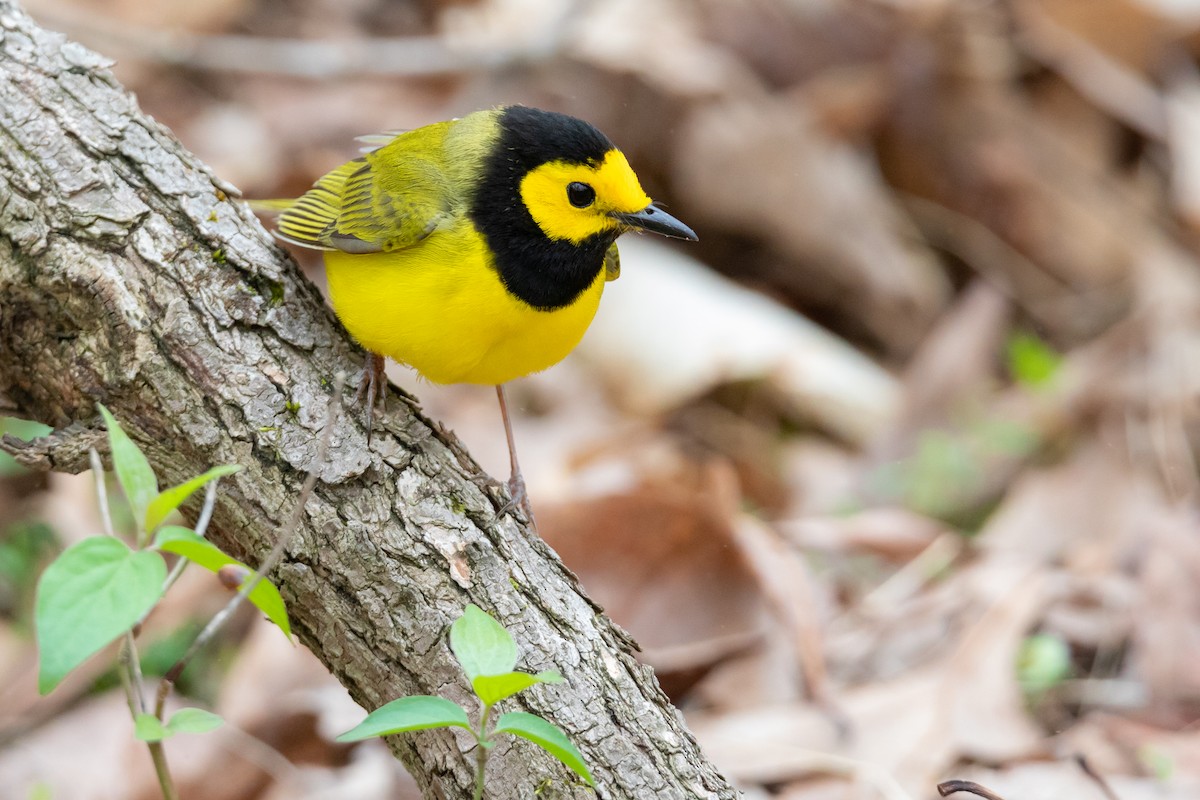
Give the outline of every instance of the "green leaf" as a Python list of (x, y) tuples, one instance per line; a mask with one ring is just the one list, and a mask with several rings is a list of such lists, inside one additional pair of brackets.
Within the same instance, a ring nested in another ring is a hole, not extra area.
[(276, 586), (269, 579), (261, 578), (247, 596), (248, 600), (255, 606), (291, 640), (290, 624), (285, 603)]
[(187, 707), (179, 710), (172, 715), (166, 726), (171, 733), (204, 733), (214, 730), (224, 724), (223, 718), (217, 714), (198, 708)]
[(97, 404), (106, 424), (114, 468), (125, 495), (134, 513), (134, 517), (139, 523), (146, 519), (147, 508), (158, 492), (157, 478), (144, 454), (123, 430), (109, 411), (101, 404)]
[(1063, 682), (1069, 675), (1071, 667), (1071, 654), (1068, 644), (1060, 637), (1052, 634), (1038, 633), (1028, 637), (1022, 642), (1017, 659), (1017, 675), (1019, 683), (1024, 691), (1031, 694), (1038, 694), (1046, 691)]
[(1171, 781), (1178, 769), (1174, 759), (1170, 753), (1152, 744), (1145, 744), (1137, 749), (1136, 758), (1142, 767), (1159, 781), (1165, 783)]
[[(156, 534), (153, 546), (158, 549), (179, 555), (214, 573), (228, 565), (235, 565), (253, 572), (248, 566), (224, 553), (212, 543), (189, 529), (178, 526), (162, 526)], [(285, 604), (275, 585), (265, 578), (260, 580), (246, 598), (258, 608), (291, 639), (291, 632)]]
[(347, 742), (404, 732), (443, 727), (461, 727), (471, 731), (470, 723), (465, 711), (455, 703), (441, 697), (420, 695), (400, 698), (387, 703), (369, 714), (358, 726), (338, 736), (336, 742)]
[(215, 729), (224, 724), (223, 718), (216, 714), (199, 708), (182, 708), (174, 714), (165, 725), (153, 715), (146, 713), (138, 713), (135, 718), (135, 737), (141, 741), (152, 742), (160, 741), (178, 733), (204, 733)]
[(472, 686), (476, 694), (483, 703), (490, 705), (513, 695), (536, 684), (562, 682), (562, 676), (553, 670), (536, 674), (517, 672), (510, 672), (499, 675), (482, 675), (475, 677), (472, 681)]
[(165, 563), (159, 554), (151, 551), (133, 551), (117, 538), (99, 536), (85, 539), (69, 548), (45, 569), (38, 584), (35, 613), (40, 662), (38, 691), (44, 694), (53, 689), (65, 675), (129, 628), (158, 602), (166, 575)]
[(29, 519), (8, 524), (0, 533), (0, 585), (8, 603), (23, 596), (27, 590), (33, 588), (41, 568), (49, 562), (59, 549), (54, 529), (44, 522)]
[(30, 786), (27, 794), (24, 800), (55, 800), (54, 792), (50, 785), (44, 782), (39, 782)]
[(135, 736), (138, 740), (146, 742), (156, 742), (167, 738), (174, 733), (167, 729), (154, 715), (146, 713), (138, 713), (135, 718)]
[(469, 604), (463, 614), (452, 626), (450, 632), (450, 646), (471, 681), (482, 675), (493, 676), (511, 672), (517, 661), (517, 648), (512, 638), (503, 626), (476, 605)]
[(242, 468), (237, 465), (222, 465), (211, 469), (199, 476), (174, 487), (163, 490), (149, 503), (144, 521), (144, 529), (149, 533), (158, 528), (170, 513), (176, 509), (194, 493), (211, 481), (221, 477), (235, 473)]
[(153, 544), (154, 548), (179, 555), (211, 571), (215, 572), (224, 566), (231, 564), (246, 566), (223, 552), (208, 540), (187, 528), (172, 525), (162, 527), (156, 534)]
[(1018, 383), (1031, 387), (1038, 387), (1049, 383), (1059, 371), (1062, 358), (1042, 340), (1036, 336), (1028, 333), (1016, 333), (1007, 342), (1007, 357), (1009, 370)]
[(523, 712), (509, 712), (500, 716), (492, 733), (508, 733), (523, 738), (540, 746), (577, 774), (591, 786), (595, 786), (589, 770), (581, 754), (558, 727), (536, 715)]

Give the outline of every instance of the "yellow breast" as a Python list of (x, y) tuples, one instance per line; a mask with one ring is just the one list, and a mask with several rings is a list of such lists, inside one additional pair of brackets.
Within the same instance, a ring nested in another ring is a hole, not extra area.
[(412, 367), (435, 383), (500, 384), (544, 369), (563, 359), (579, 342), (595, 314), (604, 286), (604, 270), (572, 305), (552, 311), (537, 310), (507, 292), (490, 262), (483, 240), (468, 220), (462, 217), (454, 226), (436, 231), (416, 245), (392, 252), (353, 255), (334, 250), (325, 253), (326, 270), (333, 307), (348, 330), (366, 348)]

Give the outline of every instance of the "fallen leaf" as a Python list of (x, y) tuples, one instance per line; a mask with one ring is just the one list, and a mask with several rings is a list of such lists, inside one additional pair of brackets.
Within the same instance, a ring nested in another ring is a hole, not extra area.
[(622, 243), (623, 275), (608, 291), (593, 324), (580, 346), (580, 353), (599, 370), (627, 407), (645, 415), (675, 408), (725, 382), (767, 380), (785, 397), (795, 412), (851, 442), (860, 443), (877, 433), (896, 411), (897, 389), (894, 379), (859, 352), (796, 313), (759, 294), (740, 287), (665, 245), (628, 237)]

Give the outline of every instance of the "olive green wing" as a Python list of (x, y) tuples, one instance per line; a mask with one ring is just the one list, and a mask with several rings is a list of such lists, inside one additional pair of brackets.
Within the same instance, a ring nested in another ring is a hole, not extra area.
[(280, 238), (304, 247), (360, 254), (395, 250), (411, 246), (422, 240), (448, 219), (453, 205), (453, 191), (444, 169), (439, 126), (435, 125), (399, 135), (381, 147), (341, 166), (319, 179), (310, 190), (283, 210), (277, 222), (277, 233)]

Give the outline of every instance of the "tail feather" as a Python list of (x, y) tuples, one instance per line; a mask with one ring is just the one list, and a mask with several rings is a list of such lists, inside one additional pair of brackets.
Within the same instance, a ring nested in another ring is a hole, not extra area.
[(266, 213), (281, 213), (291, 207), (297, 201), (294, 199), (250, 199), (247, 202), (251, 209), (257, 212)]
[(360, 158), (342, 165), (323, 176), (301, 197), (293, 199), (269, 199), (249, 201), (250, 207), (256, 211), (278, 214), (274, 233), (277, 238), (295, 245), (322, 250), (343, 249), (335, 245), (334, 238), (338, 231), (338, 222), (343, 212), (343, 195), (348, 179), (366, 169), (364, 160)]
[[(305, 225), (298, 228), (295, 224), (287, 226), (292, 233), (276, 228), (271, 230), (271, 234), (278, 240), (309, 249), (328, 250), (335, 249), (320, 243), (319, 237), (321, 230), (310, 225)], [(281, 214), (291, 210), (301, 198), (290, 198), (288, 199), (253, 199), (245, 201), (255, 212), (271, 214)], [(300, 234), (298, 239), (296, 233)]]

